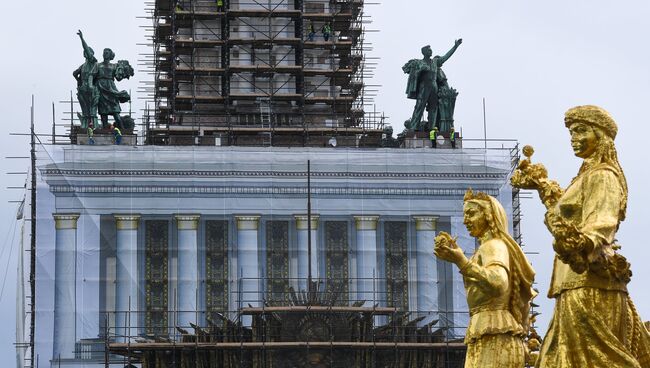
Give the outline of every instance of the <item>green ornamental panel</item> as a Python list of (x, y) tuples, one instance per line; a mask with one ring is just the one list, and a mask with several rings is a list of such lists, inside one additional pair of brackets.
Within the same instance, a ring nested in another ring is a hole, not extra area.
[(268, 221), (266, 224), (266, 240), (267, 250), (266, 254), (267, 282), (267, 299), (276, 302), (289, 301), (290, 297), (289, 290), (289, 221)]
[(397, 221), (389, 221), (384, 223), (384, 233), (386, 257), (385, 256), (386, 268), (387, 305), (404, 311), (408, 309), (408, 275), (407, 232), (408, 226), (407, 222)]
[(214, 323), (220, 323), (221, 319), (216, 315), (225, 313), (228, 308), (228, 233), (228, 222), (224, 220), (210, 220), (205, 222), (206, 256), (206, 305), (208, 314)]
[(326, 277), (331, 286), (329, 288), (339, 289), (341, 297), (337, 301), (336, 305), (348, 305), (349, 300), (349, 253), (348, 230), (348, 222), (344, 221), (326, 221), (324, 226), (325, 232), (325, 249), (326, 271)]
[(146, 306), (145, 325), (147, 334), (162, 335), (167, 335), (168, 319), (168, 260), (169, 238), (169, 228), (167, 220), (147, 220), (145, 223), (145, 262)]

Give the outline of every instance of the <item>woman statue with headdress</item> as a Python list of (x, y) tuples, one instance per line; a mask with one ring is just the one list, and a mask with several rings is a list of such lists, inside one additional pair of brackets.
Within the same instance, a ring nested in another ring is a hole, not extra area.
[(615, 236), (621, 221), (625, 218), (627, 203), (627, 183), (617, 157), (614, 141), (618, 128), (610, 114), (597, 106), (579, 106), (566, 111), (565, 124), (571, 134), (571, 144), (575, 155), (583, 159), (579, 172), (566, 189), (561, 189), (557, 182), (548, 179), (544, 165), (531, 163), (532, 147), (524, 147), (524, 155), (528, 157), (520, 163), (511, 180), (514, 187), (537, 190), (547, 209), (545, 223), (554, 238), (553, 247), (556, 254), (549, 296), (556, 299), (555, 311), (546, 336), (543, 341), (537, 366), (544, 368), (612, 368), (616, 367), (637, 368), (650, 368), (650, 336), (643, 325), (627, 292), (627, 284), (631, 278), (630, 266), (624, 257), (615, 252), (621, 247), (615, 243)]
[(504, 209), (496, 199), (484, 193), (474, 193), (468, 189), (464, 202), (464, 222), (471, 236), (479, 239), (480, 245), (471, 258), (467, 259), (462, 250), (448, 233), (442, 232), (435, 238), (434, 254), (439, 258), (457, 264), (464, 279), (468, 305), (470, 309), (470, 321), (464, 341), (468, 346), (464, 368), (522, 368), (526, 361), (526, 349), (524, 340), (528, 333), (530, 303), (535, 294), (532, 285), (534, 277), (534, 271), (520, 247), (509, 234), (506, 213)]
[(119, 91), (116, 86), (114, 80), (128, 79), (135, 74), (127, 60), (119, 60), (118, 63), (110, 63), (115, 57), (115, 53), (109, 48), (105, 48), (103, 52), (103, 62), (98, 64), (97, 69), (97, 87), (100, 94), (98, 108), (103, 127), (108, 127), (108, 115), (113, 116), (116, 126), (120, 129), (128, 128), (123, 125), (120, 115), (121, 110), (120, 103), (128, 102), (130, 98), (128, 91)]

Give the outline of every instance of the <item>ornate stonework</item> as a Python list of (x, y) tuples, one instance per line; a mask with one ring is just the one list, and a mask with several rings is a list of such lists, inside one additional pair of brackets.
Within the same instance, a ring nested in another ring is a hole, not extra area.
[(53, 214), (55, 222), (55, 228), (58, 230), (73, 229), (77, 229), (77, 221), (80, 215), (77, 213), (71, 213), (67, 214)]
[(140, 215), (120, 214), (116, 214), (114, 215), (116, 222), (116, 228), (119, 230), (134, 230), (138, 229), (140, 217)]

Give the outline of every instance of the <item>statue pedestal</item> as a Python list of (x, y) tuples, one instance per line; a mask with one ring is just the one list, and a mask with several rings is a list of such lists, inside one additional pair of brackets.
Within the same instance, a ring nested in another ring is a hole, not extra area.
[[(115, 140), (114, 135), (110, 134), (94, 134), (93, 138), (94, 140), (94, 145), (115, 145)], [(131, 146), (135, 146), (137, 141), (137, 135), (123, 135), (120, 145)], [(90, 145), (88, 136), (79, 134), (76, 138), (79, 145)]]
[[(427, 138), (423, 138), (414, 137), (410, 138), (405, 138), (403, 145), (403, 148), (431, 148), (431, 141)], [(445, 138), (443, 143), (438, 142), (435, 149), (451, 149), (453, 148), (449, 139), (450, 138)], [(462, 148), (462, 138), (456, 138), (456, 149)]]

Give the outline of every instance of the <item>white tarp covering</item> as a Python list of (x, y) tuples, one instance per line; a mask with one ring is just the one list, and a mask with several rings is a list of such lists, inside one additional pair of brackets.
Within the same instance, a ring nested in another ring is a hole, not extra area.
[[(138, 289), (130, 306), (138, 306), (127, 318), (140, 334), (146, 321), (144, 306), (158, 295), (147, 295), (144, 222), (150, 220), (168, 220), (169, 230), (167, 264), (163, 268), (167, 282), (164, 305), (171, 311), (195, 313), (184, 315), (176, 313), (167, 318), (168, 327), (206, 321), (200, 314), (206, 309), (205, 220), (222, 219), (229, 222), (229, 304), (232, 309), (242, 304), (238, 297), (264, 294), (266, 281), (245, 279), (266, 277), (269, 265), (265, 250), (267, 241), (264, 224), (275, 219), (290, 221), (288, 241), (292, 260), (288, 277), (304, 276), (306, 266), (297, 264), (298, 242), (306, 241), (296, 228), (295, 218), (306, 214), (306, 160), (312, 160), (312, 212), (320, 217), (313, 240), (317, 259), (313, 266), (316, 278), (327, 278), (323, 257), (326, 240), (324, 221), (347, 221), (348, 227), (350, 294), (387, 305), (386, 282), (352, 282), (353, 277), (379, 277), (386, 274), (385, 246), (381, 229), (385, 221), (404, 221), (408, 223), (408, 305), (420, 314), (430, 315), (427, 320), (443, 319), (437, 327), (449, 327), (449, 337), (461, 337), (468, 320), (463, 284), (458, 273), (450, 267), (442, 270), (432, 255), (432, 238), (438, 230), (448, 231), (455, 235), (468, 256), (474, 251), (475, 241), (467, 233), (462, 223), (462, 197), (468, 186), (500, 197), (508, 212), (512, 213), (511, 192), (506, 184), (511, 167), (510, 150), (352, 149), (302, 149), (221, 147), (95, 146), (39, 146), (37, 165), (37, 193), (36, 314), (35, 347), (41, 366), (49, 365), (57, 348), (63, 346), (60, 365), (93, 366), (100, 364), (104, 353), (93, 351), (115, 322), (115, 317), (106, 314), (122, 304), (117, 294), (117, 265), (124, 254), (114, 254), (126, 242), (121, 240), (127, 230), (116, 227), (116, 215), (138, 215), (138, 226), (134, 231), (137, 265), (125, 274)], [(177, 215), (199, 215), (197, 229), (178, 229)], [(417, 230), (414, 218), (418, 216), (437, 217), (437, 229)], [(78, 215), (75, 228), (55, 223), (54, 215)], [(75, 324), (54, 333), (54, 322), (66, 316), (70, 312)], [(377, 227), (357, 228), (356, 218), (376, 218)], [(72, 246), (73, 254), (56, 255), (57, 246)], [(73, 259), (69, 266), (56, 268), (58, 259)], [(55, 311), (55, 298), (71, 310)], [(260, 220), (246, 223), (236, 217), (258, 216)], [(245, 304), (258, 305), (261, 301), (247, 300)], [(66, 341), (53, 341), (55, 335)]]

